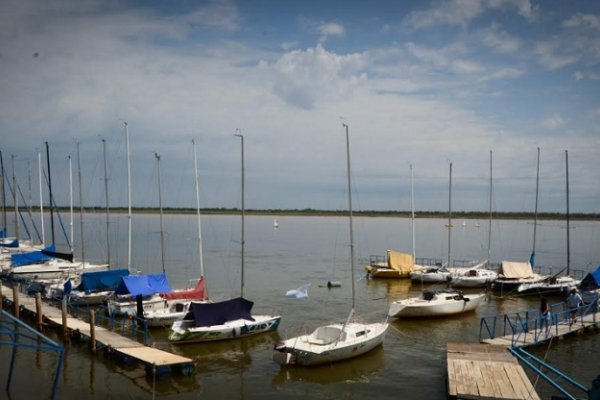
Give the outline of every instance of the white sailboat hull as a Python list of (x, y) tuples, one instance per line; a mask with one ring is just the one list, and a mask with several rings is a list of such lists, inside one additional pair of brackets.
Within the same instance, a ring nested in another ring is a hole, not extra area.
[[(277, 345), (273, 354), (273, 360), (281, 365), (292, 365), (311, 366), (336, 362), (353, 358), (360, 356), (383, 344), (384, 336), (390, 324), (384, 323), (365, 324), (353, 322), (346, 325), (340, 323), (320, 327), (311, 334), (285, 340)], [(328, 331), (330, 335), (320, 335), (324, 331)], [(342, 329), (344, 333), (340, 336)]]
[(63, 260), (53, 260), (40, 264), (35, 264), (16, 267), (11, 268), (10, 278), (16, 280), (43, 279), (53, 279), (76, 275), (86, 272), (101, 271), (106, 270), (109, 268), (108, 264), (93, 264), (78, 262), (71, 262)]
[(430, 300), (426, 300), (421, 297), (415, 297), (403, 300), (395, 301), (390, 305), (388, 316), (398, 318), (421, 318), (445, 316), (474, 311), (483, 300), (485, 296), (484, 294), (469, 295), (459, 296), (449, 294), (447, 295), (439, 296), (435, 299)]
[(194, 321), (188, 320), (182, 320), (176, 321), (172, 324), (170, 333), (168, 337), (169, 341), (177, 343), (182, 343), (203, 342), (236, 339), (243, 337), (276, 330), (280, 324), (281, 316), (261, 315), (257, 316), (253, 315), (254, 321), (243, 319), (238, 319), (219, 325), (194, 327)]

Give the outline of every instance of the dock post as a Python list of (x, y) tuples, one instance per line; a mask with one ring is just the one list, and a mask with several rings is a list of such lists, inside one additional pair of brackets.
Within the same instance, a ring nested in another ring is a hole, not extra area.
[(91, 310), (90, 313), (90, 338), (91, 342), (90, 343), (91, 350), (94, 354), (96, 352), (96, 348), (95, 327), (95, 314), (93, 310)]
[(62, 303), (62, 316), (63, 334), (65, 341), (67, 338), (67, 334), (68, 330), (67, 325), (67, 298), (63, 296)]
[(36, 316), (36, 320), (37, 324), (39, 330), (41, 330), (43, 319), (42, 311), (41, 298), (41, 294), (42, 293), (39, 292), (35, 293)]
[(16, 318), (19, 319), (19, 285), (15, 285), (14, 287), (13, 285), (13, 313)]
[(3, 308), (3, 295), (2, 290), (3, 286), (1, 282), (0, 283), (0, 310), (4, 309)]

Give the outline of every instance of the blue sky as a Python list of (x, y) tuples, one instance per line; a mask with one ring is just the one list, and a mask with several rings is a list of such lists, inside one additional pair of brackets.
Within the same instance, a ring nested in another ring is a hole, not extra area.
[[(191, 139), (196, 139), (203, 207), (239, 207), (240, 143), (234, 135), (239, 128), (245, 137), (247, 208), (345, 208), (345, 140), (342, 122), (349, 124), (356, 208), (363, 209), (410, 209), (410, 164), (414, 165), (416, 209), (446, 211), (448, 202), (448, 164), (453, 163), (453, 210), (484, 210), (488, 209), (489, 151), (493, 150), (494, 209), (498, 211), (533, 211), (537, 150), (540, 146), (540, 211), (565, 211), (565, 150), (569, 151), (571, 211), (600, 212), (600, 67), (600, 3), (593, 1), (456, 0), (452, 1), (286, 1), (227, 1), (111, 2), (90, 0), (41, 2), (3, 0), (0, 21), (0, 145), (8, 175), (12, 176), (13, 155), (17, 178), (26, 198), (32, 173), (31, 198), (37, 199), (37, 154), (49, 141), (56, 197), (59, 204), (68, 204), (68, 155), (76, 161), (76, 142), (80, 142), (83, 195), (86, 206), (104, 204), (101, 138), (107, 141), (111, 205), (126, 205), (126, 171), (123, 121), (128, 121), (130, 131), (134, 206), (158, 206), (155, 152), (160, 153), (165, 206), (195, 206)], [(73, 162), (74, 179), (77, 184), (77, 162)]]

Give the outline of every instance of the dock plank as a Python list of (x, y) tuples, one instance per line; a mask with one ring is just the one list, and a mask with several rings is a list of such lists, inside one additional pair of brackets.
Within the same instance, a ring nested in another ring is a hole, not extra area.
[(524, 398), (538, 400), (539, 398), (523, 369), (514, 356), (510, 354), (505, 346), (496, 346), (485, 344), (473, 344), (469, 345), (448, 343), (447, 347), (448, 383), (448, 394), (449, 398), (472, 399), (497, 399), (508, 400)]

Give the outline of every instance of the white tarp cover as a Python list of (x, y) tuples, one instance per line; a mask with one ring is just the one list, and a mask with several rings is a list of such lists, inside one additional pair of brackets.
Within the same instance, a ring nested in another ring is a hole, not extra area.
[(534, 273), (530, 263), (526, 262), (503, 261), (502, 264), (500, 274), (505, 278), (526, 278), (533, 277)]
[(388, 264), (389, 268), (397, 270), (403, 272), (412, 272), (414, 263), (413, 256), (410, 254), (398, 252), (399, 251), (388, 250)]

